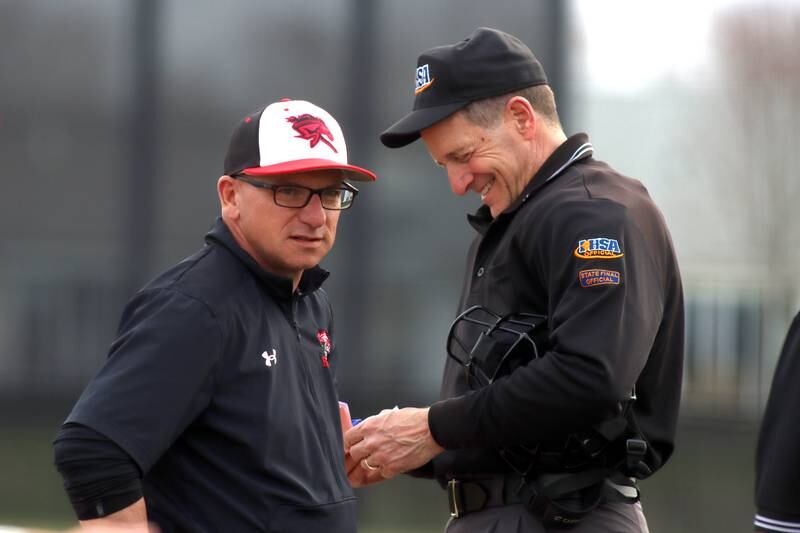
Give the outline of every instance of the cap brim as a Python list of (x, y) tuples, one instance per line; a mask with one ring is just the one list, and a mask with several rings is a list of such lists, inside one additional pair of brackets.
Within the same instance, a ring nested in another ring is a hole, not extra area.
[(429, 127), (466, 106), (470, 102), (457, 102), (444, 105), (415, 110), (408, 114), (384, 131), (380, 136), (380, 141), (386, 146), (390, 148), (397, 148), (405, 146), (417, 140), (420, 136), (420, 131)]
[(341, 170), (346, 172), (349, 179), (356, 181), (375, 181), (377, 178), (375, 174), (365, 169), (352, 165), (344, 164), (326, 159), (300, 159), (267, 166), (246, 168), (241, 172), (247, 175), (260, 176), (304, 172), (319, 170)]

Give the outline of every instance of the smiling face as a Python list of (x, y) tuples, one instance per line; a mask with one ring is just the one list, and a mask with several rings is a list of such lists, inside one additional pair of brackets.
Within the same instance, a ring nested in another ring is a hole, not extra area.
[(478, 194), (494, 218), (509, 207), (520, 194), (532, 177), (535, 170), (532, 166), (533, 157), (529, 141), (532, 124), (520, 126), (519, 119), (509, 107), (503, 112), (503, 116), (496, 126), (484, 128), (475, 124), (466, 118), (463, 112), (458, 112), (426, 129), (422, 130), (421, 137), (434, 161), (445, 168), (452, 191), (460, 197), (470, 191)]
[[(307, 206), (300, 208), (289, 208), (276, 205), (273, 199), (273, 191), (259, 188), (228, 176), (222, 176), (218, 183), (223, 219), (239, 244), (260, 266), (271, 273), (290, 278), (296, 287), (304, 270), (314, 267), (326, 256), (334, 244), (340, 211), (322, 209), (319, 195), (313, 194)], [(277, 185), (298, 185), (316, 189), (341, 185), (344, 180), (341, 172), (336, 169), (259, 177), (254, 176), (250, 178)]]

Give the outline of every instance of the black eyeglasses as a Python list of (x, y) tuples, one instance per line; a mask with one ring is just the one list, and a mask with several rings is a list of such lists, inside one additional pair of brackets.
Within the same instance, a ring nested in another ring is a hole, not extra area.
[(244, 175), (238, 174), (231, 176), (258, 188), (273, 190), (273, 201), (278, 206), (290, 208), (304, 208), (310, 201), (311, 197), (316, 193), (319, 197), (323, 208), (329, 210), (344, 210), (350, 208), (356, 195), (360, 191), (345, 181), (342, 186), (316, 189), (298, 185), (276, 185), (256, 180)]

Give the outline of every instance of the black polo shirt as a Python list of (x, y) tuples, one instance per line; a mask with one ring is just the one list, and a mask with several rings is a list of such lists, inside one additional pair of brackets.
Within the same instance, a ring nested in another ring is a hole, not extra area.
[(572, 432), (585, 430), (615, 414), (619, 401), (629, 398), (635, 385), (634, 414), (649, 444), (646, 461), (654, 471), (672, 454), (681, 388), (684, 334), (684, 316), (681, 281), (673, 247), (664, 219), (640, 182), (620, 175), (604, 163), (594, 160), (588, 138), (582, 134), (570, 138), (546, 161), (517, 200), (494, 220), (485, 205), (469, 220), (479, 233), (470, 252), (460, 310), (479, 304), (500, 315), (523, 312), (547, 315), (549, 335), (545, 354), (482, 390), (470, 392), (463, 368), (448, 357), (441, 392), (443, 400), (430, 407), (429, 422), (434, 439), (447, 450), (433, 461), (436, 476), (441, 480), (464, 474), (496, 473), (509, 470), (494, 450), (511, 445), (561, 441)]
[(221, 219), (206, 236), (206, 247), (152, 280), (127, 305), (107, 362), (85, 390), (66, 422), (83, 424), (108, 437), (128, 453), (144, 473), (143, 485), (149, 518), (165, 532), (277, 531), (318, 531), (350, 533), (356, 530), (355, 499), (344, 470), (342, 438), (334, 376), (337, 361), (330, 303), (320, 286), (328, 274), (318, 267), (305, 272), (295, 293), (290, 280), (265, 272), (237, 244)]

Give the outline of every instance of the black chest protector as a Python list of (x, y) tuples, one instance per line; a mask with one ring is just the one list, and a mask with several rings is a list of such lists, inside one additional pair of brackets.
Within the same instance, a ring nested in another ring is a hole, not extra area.
[[(525, 497), (529, 508), (548, 526), (565, 528), (576, 526), (600, 503), (609, 499), (605, 480), (614, 475), (630, 478), (645, 478), (651, 473), (644, 460), (647, 444), (636, 424), (631, 407), (636, 398), (633, 390), (630, 398), (618, 404), (617, 415), (583, 431), (571, 433), (563, 441), (512, 446), (498, 450), (499, 456), (523, 479), (517, 492)], [(447, 354), (464, 369), (464, 378), (470, 389), (477, 390), (490, 385), (545, 354), (548, 348), (547, 316), (528, 313), (517, 313), (501, 316), (482, 306), (473, 306), (461, 313), (452, 323), (447, 340)], [(636, 501), (638, 497), (623, 500)]]

